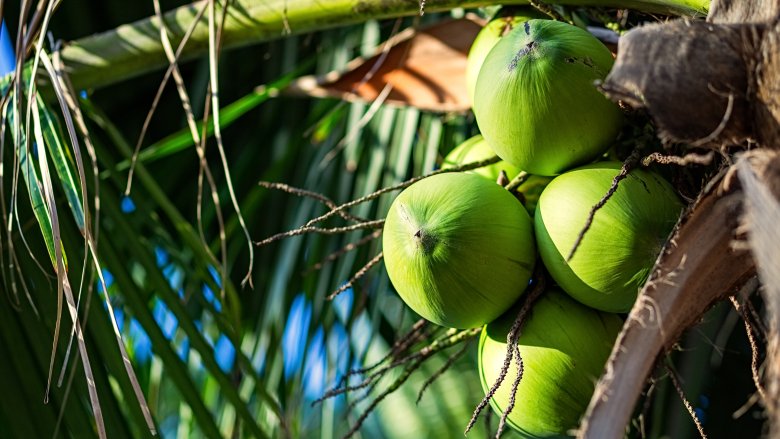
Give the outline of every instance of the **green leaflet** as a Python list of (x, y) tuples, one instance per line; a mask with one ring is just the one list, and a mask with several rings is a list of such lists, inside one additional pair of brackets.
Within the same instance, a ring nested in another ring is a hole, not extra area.
[[(19, 167), (22, 173), (30, 199), (30, 204), (40, 228), (53, 266), (57, 266), (54, 247), (54, 240), (51, 216), (45, 204), (36, 162), (38, 158), (30, 156), (30, 151), (27, 146), (27, 136), (24, 127), (16, 128), (16, 105), (17, 99), (14, 95), (10, 104), (5, 109), (8, 123), (19, 160)], [(67, 262), (66, 251), (62, 248), (63, 263), (67, 271)]]
[(67, 145), (58, 121), (40, 95), (36, 95), (40, 118), (42, 133), (57, 174), (59, 178), (69, 206), (78, 227), (82, 232), (85, 225), (84, 215), (80, 186), (73, 173), (74, 163), (73, 155)]

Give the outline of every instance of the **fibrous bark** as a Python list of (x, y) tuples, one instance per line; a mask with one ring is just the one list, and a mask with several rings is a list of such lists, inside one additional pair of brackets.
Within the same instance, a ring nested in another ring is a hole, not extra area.
[(683, 330), (696, 323), (714, 302), (737, 292), (743, 283), (755, 274), (754, 262), (747, 252), (734, 249), (732, 243), (738, 223), (740, 200), (733, 185), (728, 191), (725, 185), (717, 185), (699, 200), (685, 216), (656, 264), (654, 272), (640, 293), (613, 350), (605, 371), (597, 386), (579, 433), (577, 437), (605, 439), (622, 437), (631, 417), (635, 403), (659, 355), (672, 347)]
[(780, 90), (780, 40), (778, 14), (780, 3), (776, 0), (763, 0), (755, 2), (716, 1), (707, 22), (681, 20), (644, 26), (629, 31), (620, 41), (615, 65), (602, 86), (606, 94), (615, 100), (621, 100), (635, 108), (645, 109), (657, 125), (660, 137), (665, 141), (717, 148), (757, 144), (772, 148), (780, 147), (780, 101), (777, 97)]
[(767, 311), (769, 327), (767, 354), (767, 370), (766, 375), (767, 401), (764, 401), (770, 423), (770, 437), (780, 437), (780, 360), (780, 245), (780, 185), (780, 151), (757, 150), (746, 153), (736, 166), (739, 179), (744, 189), (745, 199), (745, 214), (742, 219), (742, 228), (747, 234), (751, 249), (758, 266), (758, 271), (763, 282), (762, 293)]
[(615, 100), (621, 100), (633, 107), (645, 109), (653, 119), (662, 140), (715, 146), (744, 144), (752, 135), (752, 117), (749, 109), (750, 95), (746, 55), (755, 52), (757, 43), (751, 30), (735, 25), (716, 25), (700, 21), (691, 22), (679, 20), (665, 24), (653, 24), (634, 29), (620, 39), (616, 63), (602, 86), (606, 95)]

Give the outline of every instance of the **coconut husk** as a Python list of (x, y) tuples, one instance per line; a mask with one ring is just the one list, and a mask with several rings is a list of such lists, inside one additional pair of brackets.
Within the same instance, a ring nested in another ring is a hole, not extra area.
[(748, 146), (756, 143), (769, 148), (780, 147), (780, 102), (776, 97), (780, 88), (780, 46), (777, 17), (780, 6), (776, 0), (763, 0), (755, 2), (715, 1), (707, 22), (682, 20), (643, 26), (631, 30), (620, 39), (616, 63), (602, 86), (605, 93), (614, 100), (621, 100), (635, 108), (646, 110), (657, 126), (662, 140), (718, 149), (734, 146)]

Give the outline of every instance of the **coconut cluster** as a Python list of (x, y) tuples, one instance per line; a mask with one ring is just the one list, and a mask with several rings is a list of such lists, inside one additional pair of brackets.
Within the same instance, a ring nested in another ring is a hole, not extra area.
[[(604, 78), (613, 64), (610, 51), (587, 31), (565, 23), (529, 18), (520, 13), (518, 17), (503, 16), (487, 25), (477, 38), (469, 58), (469, 75), (475, 76), (473, 109), (481, 134), (456, 147), (443, 161), (443, 169), (499, 156), (500, 162), (468, 172), (443, 173), (419, 181), (402, 192), (391, 205), (383, 232), (385, 263), (392, 285), (407, 305), (424, 318), (441, 325), (456, 328), (483, 327), (479, 348), (480, 377), (486, 393), (498, 377), (506, 359), (508, 335), (538, 259), (543, 263), (550, 286), (534, 304), (523, 322), (517, 345), (525, 368), (507, 423), (527, 438), (563, 435), (577, 427), (621, 327), (621, 314), (629, 311), (683, 208), (674, 188), (660, 176), (645, 170), (631, 171), (615, 189), (612, 184), (621, 171), (621, 162), (599, 161), (617, 137), (624, 119), (620, 109), (598, 92), (594, 83)], [(510, 405), (511, 378), (491, 397), (491, 405), (499, 414)], [(526, 176), (524, 183), (511, 193), (502, 186), (520, 174)]]

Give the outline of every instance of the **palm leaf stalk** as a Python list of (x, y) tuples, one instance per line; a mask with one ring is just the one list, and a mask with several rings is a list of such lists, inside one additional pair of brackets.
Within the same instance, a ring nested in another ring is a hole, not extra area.
[[(303, 34), (325, 29), (359, 23), (372, 19), (383, 19), (450, 10), (456, 8), (475, 8), (497, 4), (495, 0), (431, 0), (416, 2), (392, 0), (330, 0), (326, 2), (314, 0), (235, 0), (230, 5), (224, 28), (222, 42), (224, 48), (239, 47), (273, 40), (294, 34)], [(74, 41), (62, 48), (62, 57), (76, 89), (97, 88), (148, 72), (166, 67), (168, 63), (160, 37), (160, 22), (155, 16), (121, 26), (109, 31)], [(632, 9), (683, 16), (702, 16), (707, 13), (709, 0), (557, 0), (553, 3), (571, 6), (597, 6)], [(177, 46), (192, 23), (198, 16), (203, 2), (197, 2), (168, 11), (163, 17), (170, 34), (171, 45)], [(201, 17), (182, 53), (181, 59), (190, 59), (207, 54), (209, 46), (208, 17)], [(501, 3), (509, 5), (529, 4), (529, 0), (509, 0)]]

